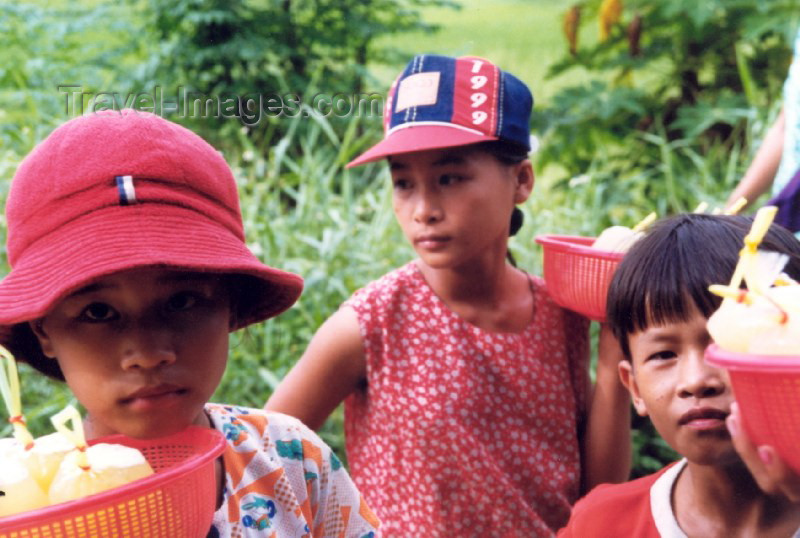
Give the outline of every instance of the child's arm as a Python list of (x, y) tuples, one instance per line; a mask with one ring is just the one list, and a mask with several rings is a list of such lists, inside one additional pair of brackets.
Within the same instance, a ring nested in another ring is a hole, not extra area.
[(355, 311), (348, 307), (343, 307), (326, 320), (316, 332), (306, 350), (300, 359), (282, 381), (265, 405), (265, 409), (284, 413), (296, 417), (312, 429), (318, 429), (340, 402), (366, 379), (366, 360), (357, 317)]
[(726, 204), (726, 208), (731, 206), (741, 197), (746, 198), (749, 206), (760, 196), (769, 189), (772, 184), (780, 162), (782, 154), (785, 123), (783, 108), (776, 120), (770, 128), (750, 165), (742, 179), (732, 192)]
[(735, 448), (749, 469), (761, 489), (769, 494), (781, 493), (794, 502), (800, 502), (800, 476), (789, 468), (778, 456), (773, 447), (765, 446), (756, 447), (746, 435), (744, 430), (741, 426), (741, 416), (739, 412), (738, 405), (733, 403), (730, 416), (726, 420)]
[(631, 461), (630, 402), (629, 394), (619, 379), (618, 365), (623, 356), (621, 349), (609, 326), (602, 323), (599, 337), (596, 379), (589, 405), (588, 423), (583, 448), (585, 472), (584, 477), (584, 492), (587, 492), (600, 483), (618, 483), (628, 480), (630, 471)]

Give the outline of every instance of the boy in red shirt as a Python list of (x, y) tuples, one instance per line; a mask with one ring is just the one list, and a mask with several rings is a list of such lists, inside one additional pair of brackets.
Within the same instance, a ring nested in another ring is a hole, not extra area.
[[(619, 368), (621, 379), (630, 392), (635, 409), (641, 416), (649, 415), (657, 431), (683, 459), (654, 474), (624, 484), (599, 486), (575, 505), (568, 526), (560, 531), (559, 537), (623, 536), (650, 537), (723, 536), (800, 537), (800, 503), (776, 491), (773, 495), (762, 490), (736, 450), (726, 425), (734, 401), (727, 372), (704, 362), (704, 351), (711, 340), (706, 328), (706, 321), (721, 301), (707, 290), (710, 284), (727, 281), (734, 270), (744, 237), (750, 229), (751, 218), (689, 214), (662, 220), (628, 252), (616, 272), (608, 294), (608, 319), (624, 353)], [(793, 255), (785, 271), (796, 280), (800, 275), (800, 245), (788, 231), (773, 225), (761, 247)], [(737, 435), (737, 444), (746, 445)]]

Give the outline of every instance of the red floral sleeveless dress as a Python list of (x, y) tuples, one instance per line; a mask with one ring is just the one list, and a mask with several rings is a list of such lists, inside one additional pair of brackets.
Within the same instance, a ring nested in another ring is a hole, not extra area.
[(357, 312), (367, 360), (367, 387), (349, 396), (345, 403), (346, 446), (352, 478), (381, 521), (384, 536), (550, 536), (568, 520), (570, 507), (579, 494), (580, 460), (578, 433), (584, 420), (588, 381), (588, 321), (553, 304), (541, 279), (531, 276), (535, 310), (533, 322), (521, 333), (491, 333), (475, 327), (454, 314), (433, 292), (413, 261), (359, 290), (344, 304)]

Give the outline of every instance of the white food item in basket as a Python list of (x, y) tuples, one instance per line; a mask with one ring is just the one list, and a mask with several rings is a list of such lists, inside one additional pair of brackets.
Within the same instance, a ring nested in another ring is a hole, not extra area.
[(8, 453), (12, 453), (16, 452), (21, 451), (23, 447), (17, 439), (13, 437), (6, 438), (0, 438), (0, 457)]
[(714, 342), (721, 348), (727, 351), (739, 353), (748, 353), (752, 341), (775, 323), (771, 320), (778, 312), (762, 298), (755, 298), (753, 306), (738, 302), (732, 299), (724, 300), (720, 306), (709, 318), (707, 324), (707, 329)]
[(32, 446), (28, 450), (16, 438), (8, 438), (0, 439), (0, 455), (5, 454), (13, 455), (21, 464), (25, 465), (30, 475), (39, 485), (44, 492), (48, 491), (51, 482), (62, 460), (67, 453), (74, 449), (74, 445), (65, 437), (59, 433), (55, 432), (35, 439)]
[(800, 285), (772, 287), (766, 290), (768, 297), (756, 294), (748, 294), (750, 304), (730, 299), (724, 300), (719, 308), (709, 318), (707, 325), (709, 333), (719, 347), (730, 352), (757, 354), (764, 355), (800, 355)]
[(13, 442), (8, 442), (4, 439), (2, 440), (3, 447), (0, 451), (0, 490), (3, 494), (0, 498), (0, 518), (21, 512), (37, 509), (48, 505), (48, 496), (30, 474), (27, 467), (19, 457), (21, 453), (17, 447), (12, 447)]
[(39, 484), (44, 491), (48, 491), (54, 476), (66, 454), (75, 448), (73, 444), (64, 436), (57, 432), (35, 438), (33, 447), (29, 450), (25, 451), (25, 462), (30, 473)]
[(755, 354), (776, 356), (796, 356), (800, 354), (800, 285), (791, 285), (773, 287), (768, 290), (769, 296), (779, 307), (773, 307), (778, 313), (771, 318), (772, 323), (757, 335), (752, 338), (749, 347), (749, 352)]
[(643, 232), (634, 231), (630, 228), (623, 226), (611, 226), (603, 231), (592, 244), (592, 247), (596, 249), (611, 252), (627, 252), (631, 246), (643, 236)]
[(50, 502), (54, 504), (80, 498), (118, 487), (153, 473), (152, 468), (139, 450), (118, 444), (99, 443), (86, 449), (89, 466), (88, 471), (80, 466), (80, 454), (77, 450), (69, 453), (64, 458), (53, 480), (49, 490)]

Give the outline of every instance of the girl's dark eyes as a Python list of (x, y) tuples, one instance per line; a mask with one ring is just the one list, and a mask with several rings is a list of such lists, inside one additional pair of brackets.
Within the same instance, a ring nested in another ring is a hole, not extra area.
[[(442, 174), (438, 177), (437, 181), (440, 186), (449, 186), (460, 182), (464, 180), (465, 176), (454, 174)], [(412, 188), (412, 184), (411, 181), (403, 179), (395, 179), (393, 182), (393, 188), (397, 190), (407, 190)]]
[(677, 354), (673, 351), (669, 350), (663, 350), (652, 354), (648, 356), (648, 360), (666, 360), (676, 358)]
[[(94, 302), (85, 306), (79, 313), (78, 318), (82, 320), (94, 323), (115, 321), (120, 318), (119, 314), (113, 307), (106, 303), (102, 302)], [(173, 313), (187, 311), (197, 306), (201, 299), (201, 295), (197, 293), (189, 291), (183, 291), (171, 295), (166, 301), (163, 308), (166, 313)]]
[(198, 296), (194, 293), (186, 291), (188, 292), (180, 292), (173, 295), (169, 298), (166, 304), (168, 311), (177, 312), (190, 309), (198, 303)]
[(404, 190), (410, 188), (410, 182), (406, 180), (402, 179), (398, 179), (393, 181), (393, 188), (397, 190)]
[(439, 185), (450, 185), (459, 182), (463, 180), (463, 176), (458, 175), (454, 174), (442, 174), (439, 179)]
[(108, 304), (100, 302), (96, 302), (88, 305), (83, 309), (79, 315), (80, 318), (93, 322), (111, 321), (117, 317), (116, 311)]

